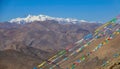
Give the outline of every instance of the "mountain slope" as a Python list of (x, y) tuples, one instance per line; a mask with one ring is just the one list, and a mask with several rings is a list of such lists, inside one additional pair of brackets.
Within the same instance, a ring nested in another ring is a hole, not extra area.
[[(120, 34), (119, 36), (120, 30), (120, 25), (112, 22), (113, 21), (111, 21), (107, 23), (102, 26), (103, 27), (102, 29), (98, 31), (97, 35), (93, 37), (90, 35), (89, 33), (89, 37), (87, 34), (87, 38), (92, 38), (93, 39), (89, 41), (91, 42), (85, 43), (86, 42), (86, 39), (85, 37), (83, 37), (83, 41), (82, 43), (84, 43), (86, 44), (85, 45), (81, 45), (81, 43), (81, 42), (77, 43), (80, 44), (80, 45), (76, 45), (75, 44), (72, 46), (81, 46), (79, 47), (77, 48), (79, 49), (73, 50), (73, 52), (69, 54), (70, 51), (66, 52), (68, 51), (61, 51), (62, 55), (59, 55), (59, 52), (58, 54), (54, 56), (47, 60), (49, 61), (48, 63), (51, 62), (51, 64), (54, 64), (49, 67), (47, 68), (52, 68), (57, 67), (54, 69), (58, 69), (58, 66), (61, 69), (61, 68), (63, 69), (67, 69), (65, 68), (70, 69), (68, 68), (77, 69), (90, 69), (88, 68), (92, 69), (97, 68), (102, 65), (103, 62), (107, 61), (107, 60), (112, 58), (112, 57), (115, 53), (119, 52), (120, 46), (119, 48), (120, 44), (119, 42)], [(41, 67), (43, 66), (43, 69), (47, 63), (43, 65)], [(119, 45), (114, 48), (112, 48), (116, 45)], [(100, 26), (99, 30), (101, 28)], [(92, 65), (90, 64), (93, 63)], [(84, 49), (85, 47), (85, 51)], [(45, 69), (47, 69), (46, 67)], [(87, 39), (88, 40), (90, 39)], [(56, 57), (57, 56), (59, 57)]]
[(73, 44), (72, 43), (80, 39), (85, 35), (89, 33), (94, 31), (100, 24), (93, 23), (89, 23), (73, 24), (59, 24), (58, 21), (50, 20), (46, 20), (48, 21), (36, 21), (29, 23), (21, 24), (5, 22), (7, 23), (0, 23), (0, 69), (31, 69), (35, 66), (36, 66), (42, 62), (42, 61), (46, 61), (49, 57), (53, 56), (53, 54), (56, 54), (59, 50), (64, 49), (68, 46)]
[(99, 24), (90, 24), (86, 23), (78, 25), (79, 24), (68, 24), (66, 25), (58, 24), (58, 22), (54, 21), (45, 21), (41, 22), (35, 22), (22, 25), (18, 24), (8, 23), (0, 23), (0, 48), (1, 50), (8, 49), (14, 49), (16, 50), (20, 48), (25, 46), (32, 47), (48, 51), (54, 50), (61, 49), (65, 48), (67, 45), (71, 44), (76, 41), (80, 39), (81, 39), (81, 37), (90, 32), (94, 31), (95, 28), (99, 26)]
[[(87, 58), (86, 59), (83, 63), (82, 61), (79, 65), (77, 65), (75, 69), (94, 69), (101, 66), (103, 62), (111, 58), (112, 58), (113, 54), (118, 53), (116, 52), (120, 52), (120, 46), (119, 39), (120, 41), (119, 37), (120, 39), (120, 35), (116, 37), (114, 37), (116, 38), (112, 40), (107, 44), (91, 55)], [(91, 44), (89, 45), (91, 46), (89, 46), (81, 52), (78, 54), (72, 57), (69, 58), (71, 59), (60, 64), (60, 67), (64, 68), (64, 69), (71, 66), (74, 61), (78, 59), (85, 54), (93, 50), (100, 42), (104, 40), (103, 38), (95, 41)]]
[(20, 68), (25, 69), (31, 69), (36, 65), (37, 65), (43, 61), (44, 61), (48, 58), (47, 57), (53, 56), (51, 55), (54, 54), (53, 52), (49, 53), (51, 52), (47, 52), (37, 49), (35, 49), (31, 47), (32, 48), (28, 47), (26, 48), (21, 48), (20, 51), (12, 50), (8, 50), (0, 51), (0, 69), (22, 69)]
[[(120, 36), (120, 35), (118, 35), (113, 38), (115, 39), (110, 40), (110, 41), (95, 52), (94, 52), (90, 55), (88, 56), (84, 62), (78, 63), (78, 65), (76, 65), (75, 69), (93, 69), (98, 68), (106, 61), (114, 57), (113, 56), (113, 55), (119, 52), (120, 52), (120, 42), (119, 44), (120, 38), (119, 40)], [(104, 39), (106, 38), (101, 38), (99, 39), (94, 41), (87, 47), (81, 52), (71, 57), (68, 58), (70, 59), (66, 61), (61, 63), (60, 66), (61, 67), (64, 69), (68, 67), (70, 68), (75, 61), (81, 58), (81, 56), (85, 55), (85, 54), (89, 53), (100, 43), (106, 40)]]

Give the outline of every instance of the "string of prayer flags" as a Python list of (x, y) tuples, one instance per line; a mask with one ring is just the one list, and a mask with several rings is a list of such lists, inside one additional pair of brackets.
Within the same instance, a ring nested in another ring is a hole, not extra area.
[(44, 62), (43, 62), (39, 65), (38, 66), (39, 68), (43, 66), (46, 62), (45, 60)]
[(83, 37), (85, 38), (83, 39), (87, 40), (93, 38), (93, 35), (91, 34), (89, 34)]

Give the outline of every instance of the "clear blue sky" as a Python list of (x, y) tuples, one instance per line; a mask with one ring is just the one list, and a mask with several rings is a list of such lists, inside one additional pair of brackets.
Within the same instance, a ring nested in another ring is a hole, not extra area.
[(73, 18), (82, 19), (90, 21), (105, 21), (103, 22), (107, 21), (116, 16), (119, 14), (120, 14), (120, 0), (0, 0), (0, 22), (5, 21), (7, 21), (13, 18), (20, 17), (25, 17), (29, 14), (34, 15), (38, 15), (40, 14), (47, 15), (55, 17), (68, 17)]

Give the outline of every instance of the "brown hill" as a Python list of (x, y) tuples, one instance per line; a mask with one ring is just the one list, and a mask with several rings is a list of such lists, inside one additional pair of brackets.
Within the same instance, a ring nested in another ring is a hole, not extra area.
[[(120, 35), (117, 35), (114, 39), (110, 40), (109, 43), (106, 44), (98, 50), (90, 55), (91, 56), (87, 57), (85, 61), (80, 63), (80, 64), (77, 65), (75, 69), (95, 69), (101, 67), (104, 62), (108, 60), (113, 58), (113, 55), (119, 52), (120, 52)], [(80, 57), (88, 53), (94, 49), (99, 43), (104, 41), (105, 39), (104, 38), (100, 38), (100, 39), (94, 41), (89, 45), (91, 46), (86, 47), (83, 51), (72, 57), (69, 58), (71, 59), (66, 61), (62, 63), (61, 63), (60, 67), (64, 68), (64, 69), (68, 67), (71, 67), (74, 61), (77, 61), (75, 60), (80, 59)], [(113, 68), (109, 68), (107, 69), (112, 69)], [(114, 60), (113, 62), (115, 62)], [(106, 69), (108, 68), (104, 68)]]
[(53, 56), (51, 55), (55, 53), (46, 52), (38, 49), (30, 48), (23, 48), (19, 50), (21, 50), (21, 52), (14, 50), (8, 50), (0, 51), (0, 69), (22, 69), (20, 68), (25, 69), (31, 69), (35, 66), (44, 61), (47, 59), (49, 59), (47, 58)]
[(58, 51), (75, 42), (80, 39), (85, 35), (89, 33), (94, 31), (100, 24), (93, 23), (73, 24), (59, 24), (55, 21), (46, 21), (42, 22), (36, 22), (20, 25), (21, 24), (4, 23), (0, 23), (0, 69), (31, 69), (35, 66), (39, 64), (43, 61), (44, 61), (50, 57)]
[(95, 28), (99, 26), (99, 24), (91, 23), (92, 24), (87, 23), (79, 24), (80, 25), (76, 24), (59, 24), (55, 21), (45, 21), (43, 22), (35, 22), (21, 25), (19, 24), (4, 23), (0, 23), (0, 50), (11, 49), (17, 50), (18, 49), (25, 46), (32, 47), (48, 51), (62, 49), (66, 47), (67, 45), (71, 44), (76, 41), (80, 39), (86, 34), (87, 34), (94, 31)]

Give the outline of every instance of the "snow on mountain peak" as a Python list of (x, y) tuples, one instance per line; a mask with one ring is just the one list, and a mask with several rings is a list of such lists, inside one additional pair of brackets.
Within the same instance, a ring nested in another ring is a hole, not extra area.
[(36, 21), (40, 21), (53, 20), (58, 21), (58, 23), (62, 23), (65, 24), (69, 23), (74, 24), (84, 22), (88, 22), (84, 20), (79, 20), (71, 18), (64, 18), (52, 17), (44, 15), (39, 15), (37, 16), (33, 15), (29, 15), (25, 18), (18, 18), (12, 19), (8, 22), (12, 23), (16, 23), (21, 24), (28, 23)]

